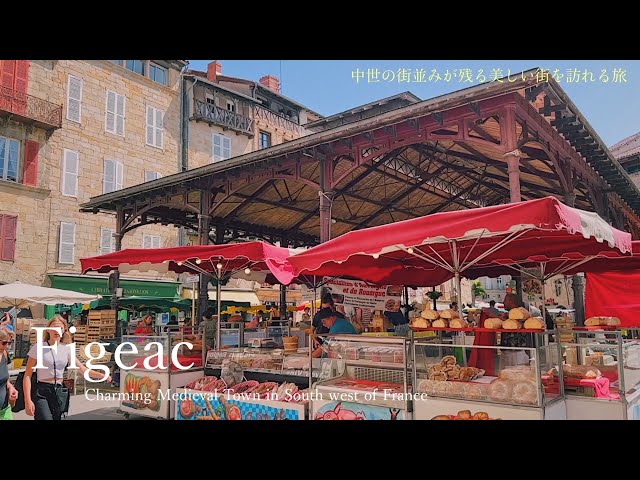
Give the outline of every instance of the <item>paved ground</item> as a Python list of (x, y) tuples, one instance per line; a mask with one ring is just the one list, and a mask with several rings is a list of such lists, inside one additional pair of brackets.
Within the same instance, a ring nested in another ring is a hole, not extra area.
[[(79, 394), (71, 397), (69, 412), (66, 420), (125, 420), (124, 414), (118, 412), (120, 405), (120, 401), (111, 399), (95, 399), (95, 395), (90, 395), (86, 398), (84, 394)], [(13, 414), (15, 420), (31, 420), (34, 418), (29, 416), (28, 417), (24, 411)], [(146, 417), (131, 415), (130, 420), (148, 418)]]

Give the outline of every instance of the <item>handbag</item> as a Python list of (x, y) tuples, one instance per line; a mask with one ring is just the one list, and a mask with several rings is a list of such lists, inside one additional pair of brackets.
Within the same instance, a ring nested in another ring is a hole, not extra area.
[(51, 350), (53, 360), (54, 372), (54, 385), (56, 400), (57, 400), (61, 415), (68, 413), (69, 407), (69, 389), (57, 383), (57, 371), (55, 359), (55, 356)]
[(0, 421), (7, 420), (13, 420), (11, 405), (6, 405), (8, 406), (0, 410)]

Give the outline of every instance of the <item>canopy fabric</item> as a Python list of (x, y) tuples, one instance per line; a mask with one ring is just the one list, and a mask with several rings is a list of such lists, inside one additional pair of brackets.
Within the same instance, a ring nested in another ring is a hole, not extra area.
[[(292, 270), (285, 259), (295, 252), (286, 248), (279, 247), (263, 242), (256, 241), (252, 242), (234, 243), (220, 245), (189, 246), (153, 249), (127, 249), (100, 256), (80, 259), (83, 273), (94, 271), (106, 273), (117, 268), (120, 272), (136, 271), (153, 271), (164, 273), (170, 271), (178, 273), (211, 273), (222, 278), (250, 276), (252, 272), (271, 272), (280, 283), (287, 284), (293, 280)], [(244, 269), (249, 269), (251, 273), (245, 274)], [(216, 268), (219, 263), (221, 268)]]
[(640, 270), (616, 271), (601, 273), (586, 273), (585, 300), (585, 317), (600, 316), (614, 316), (619, 318), (622, 326), (640, 326), (640, 317), (638, 313), (640, 309)]
[(435, 286), (451, 278), (456, 271), (463, 275), (474, 266), (513, 263), (527, 260), (536, 261), (545, 258), (583, 257), (611, 253), (626, 254), (631, 251), (631, 235), (613, 228), (595, 213), (580, 210), (566, 206), (552, 196), (525, 202), (441, 213), (351, 232), (288, 258), (296, 274), (335, 275), (347, 271), (363, 280), (381, 284), (401, 284), (415, 286)]
[(87, 303), (102, 298), (100, 295), (90, 295), (67, 290), (55, 289), (16, 282), (10, 284), (0, 285), (0, 306), (10, 306), (18, 308), (23, 308), (32, 303), (49, 305), (64, 304), (68, 305), (78, 303)]

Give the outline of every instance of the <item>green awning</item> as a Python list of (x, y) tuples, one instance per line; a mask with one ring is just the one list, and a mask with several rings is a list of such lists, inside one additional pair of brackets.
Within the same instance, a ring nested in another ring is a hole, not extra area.
[[(150, 297), (173, 298), (178, 296), (178, 288), (180, 284), (177, 282), (165, 282), (121, 279), (120, 286), (123, 290), (123, 297), (130, 297), (135, 296)], [(98, 294), (109, 297), (111, 293), (108, 289), (108, 279), (101, 277), (77, 276), (55, 275), (49, 275), (51, 282), (51, 287), (90, 294)]]

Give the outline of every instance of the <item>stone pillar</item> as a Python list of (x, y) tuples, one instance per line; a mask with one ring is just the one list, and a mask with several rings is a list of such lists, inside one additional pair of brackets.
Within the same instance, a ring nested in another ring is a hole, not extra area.
[(510, 196), (510, 203), (521, 202), (521, 197), (519, 173), (519, 159), (521, 155), (520, 151), (516, 149), (508, 153), (504, 156), (507, 163), (509, 180)]

